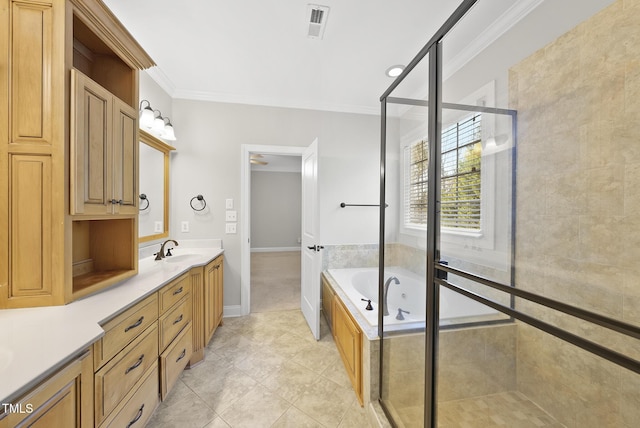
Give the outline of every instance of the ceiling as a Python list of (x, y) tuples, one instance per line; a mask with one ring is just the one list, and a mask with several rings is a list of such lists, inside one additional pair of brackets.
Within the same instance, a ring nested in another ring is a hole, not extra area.
[(319, 0), (317, 4), (330, 7), (323, 39), (308, 38), (308, 0), (192, 0), (179, 2), (174, 0), (103, 0), (123, 23), (159, 66), (149, 74), (174, 98), (179, 98), (374, 114), (379, 113), (379, 97), (394, 80), (385, 75), (386, 69), (395, 64), (405, 64), (411, 60), (458, 5), (459, 1), (423, 0)]
[[(385, 75), (385, 70), (394, 64), (407, 64), (418, 52), (461, 2), (436, 0), (320, 0), (317, 4), (330, 7), (323, 39), (309, 38), (308, 1), (298, 0), (103, 0), (159, 66), (149, 69), (150, 76), (173, 98), (177, 98), (370, 114), (380, 114), (379, 98), (394, 80)], [(608, 3), (612, 0), (565, 0), (558, 2), (547, 0), (491, 0), (478, 2), (473, 11), (478, 18), (455, 28), (456, 37), (449, 37), (448, 62), (460, 68), (482, 49), (542, 4), (563, 9), (572, 18), (589, 4)], [(544, 19), (527, 38), (534, 38), (548, 29), (552, 20)], [(554, 10), (552, 15), (557, 20), (560, 15)], [(512, 49), (517, 50), (519, 44), (514, 41)]]

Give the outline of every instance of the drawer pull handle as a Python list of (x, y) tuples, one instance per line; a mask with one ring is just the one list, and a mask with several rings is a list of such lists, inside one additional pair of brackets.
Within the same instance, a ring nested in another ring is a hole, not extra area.
[(178, 362), (186, 356), (186, 348), (185, 348), (177, 359), (176, 362), (176, 363)]
[(141, 325), (144, 319), (144, 316), (141, 316), (135, 323), (127, 327), (124, 331), (124, 332), (128, 332), (128, 331), (137, 327)]
[(135, 369), (140, 366), (144, 358), (144, 354), (142, 354), (139, 358), (135, 364), (125, 370), (125, 375), (129, 373), (131, 371)]
[(181, 314), (173, 323), (174, 325), (182, 321), (183, 318), (183, 314)]
[(126, 427), (126, 428), (130, 428), (133, 425), (142, 417), (144, 406), (144, 404), (142, 404), (142, 405), (138, 411), (136, 417), (131, 421), (129, 423)]
[(183, 287), (180, 287), (180, 288), (174, 291), (173, 294), (174, 295), (180, 294), (183, 291)]

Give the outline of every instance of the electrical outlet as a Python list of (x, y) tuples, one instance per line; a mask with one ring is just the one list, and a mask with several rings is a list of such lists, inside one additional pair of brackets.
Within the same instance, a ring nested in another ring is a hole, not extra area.
[(233, 199), (226, 199), (226, 209), (233, 209)]
[(162, 224), (163, 224), (162, 221), (155, 221), (154, 224), (154, 232), (161, 232), (163, 231)]
[(236, 223), (227, 223), (226, 226), (226, 233), (229, 234), (236, 234)]
[(229, 221), (233, 222), (237, 221), (237, 211), (233, 210), (231, 211), (226, 211), (226, 221), (229, 222)]
[(189, 231), (189, 222), (187, 221), (182, 221), (181, 224), (181, 232), (186, 233), (190, 232)]

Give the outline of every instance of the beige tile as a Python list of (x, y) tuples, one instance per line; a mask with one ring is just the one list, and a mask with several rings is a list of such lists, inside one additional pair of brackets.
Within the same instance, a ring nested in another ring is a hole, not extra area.
[(223, 419), (218, 416), (216, 416), (211, 422), (204, 427), (205, 428), (231, 428)]
[(284, 362), (285, 358), (274, 353), (263, 349), (263, 350), (250, 353), (236, 363), (234, 363), (235, 367), (242, 371), (253, 379), (259, 382), (263, 380), (278, 370)]
[(172, 391), (172, 395), (167, 402), (161, 404), (148, 422), (148, 426), (152, 427), (165, 428), (200, 427), (206, 425), (216, 417), (216, 413), (195, 393), (181, 389), (177, 394)]
[(323, 425), (318, 422), (298, 409), (292, 406), (272, 425), (272, 428), (323, 428)]
[(331, 381), (323, 377), (319, 377), (316, 382), (303, 392), (293, 404), (297, 408), (319, 422), (328, 427), (334, 427), (338, 426), (346, 412), (356, 399), (353, 390), (342, 387)]
[(338, 426), (340, 428), (364, 428), (370, 426), (365, 409), (361, 407), (358, 401), (356, 399), (347, 410), (342, 420)]
[(260, 385), (257, 385), (244, 395), (237, 400), (229, 407), (220, 414), (220, 417), (232, 427), (237, 428), (245, 427), (250, 428), (269, 427), (283, 415), (290, 406), (290, 404)]
[(222, 373), (215, 373), (203, 374), (184, 381), (212, 410), (218, 413), (224, 410), (249, 391), (254, 388), (257, 382), (237, 368), (232, 368)]
[(284, 399), (290, 402), (294, 402), (302, 393), (316, 382), (320, 375), (292, 361), (287, 361), (278, 370), (265, 379), (262, 383), (266, 388), (275, 393)]

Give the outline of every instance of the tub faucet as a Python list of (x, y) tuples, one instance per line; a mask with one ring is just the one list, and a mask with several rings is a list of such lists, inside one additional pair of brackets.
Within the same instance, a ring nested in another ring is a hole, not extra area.
[(383, 316), (387, 316), (389, 315), (387, 302), (388, 290), (389, 286), (392, 281), (399, 285), (401, 283), (400, 282), (397, 277), (393, 276), (390, 276), (386, 281), (384, 285), (384, 293), (383, 312)]
[[(171, 239), (164, 241), (161, 245), (160, 251), (154, 255), (157, 257), (153, 260), (158, 261), (162, 260), (165, 256), (165, 249), (164, 251), (165, 246), (168, 242), (172, 242), (177, 246), (179, 245), (178, 242), (172, 239)], [(170, 253), (166, 255), (171, 255)]]

